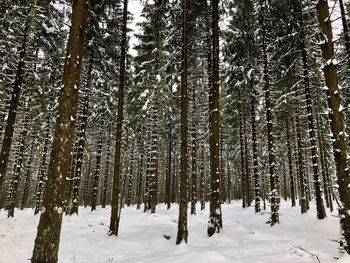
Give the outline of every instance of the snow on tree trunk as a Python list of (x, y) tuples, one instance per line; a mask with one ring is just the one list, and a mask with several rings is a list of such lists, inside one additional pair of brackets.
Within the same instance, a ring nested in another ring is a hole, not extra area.
[(350, 254), (350, 188), (349, 190), (350, 183), (348, 158), (348, 145), (345, 130), (345, 118), (342, 105), (341, 106), (342, 101), (338, 84), (338, 75), (336, 65), (334, 58), (335, 54), (333, 39), (333, 33), (329, 10), (328, 1), (319, 0), (316, 5), (318, 15), (318, 19), (321, 31), (321, 37), (322, 41), (321, 46), (322, 56), (324, 60), (323, 70), (325, 79), (327, 100), (329, 109), (329, 116), (331, 129), (333, 136), (333, 151), (335, 163), (337, 180), (340, 202), (341, 205), (338, 210), (339, 211), (343, 242), (344, 249)]
[(31, 262), (35, 263), (48, 262), (57, 262), (64, 203), (65, 195), (65, 185), (70, 166), (71, 152), (73, 144), (75, 125), (75, 121), (78, 102), (78, 89), (84, 49), (85, 34), (87, 26), (89, 2), (83, 0), (73, 0), (72, 22), (67, 47), (67, 52), (64, 69), (63, 78), (63, 89), (59, 101), (58, 112), (58, 116), (56, 124), (47, 181), (46, 188), (43, 198), (43, 210), (41, 214)]

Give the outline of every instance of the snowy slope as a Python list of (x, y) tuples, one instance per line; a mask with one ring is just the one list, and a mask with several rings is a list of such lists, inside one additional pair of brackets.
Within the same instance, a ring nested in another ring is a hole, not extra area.
[[(265, 223), (269, 217), (268, 212), (255, 215), (253, 206), (244, 210), (238, 202), (228, 205), (223, 205), (223, 217), (224, 229), (221, 233), (210, 238), (206, 234), (206, 227), (208, 215), (208, 209), (198, 212), (196, 216), (189, 216), (189, 240), (188, 244), (175, 245), (177, 227), (178, 207), (174, 204), (171, 210), (167, 211), (164, 205), (157, 206), (157, 214), (144, 213), (132, 207), (123, 209), (120, 228), (119, 237), (107, 237), (110, 209), (102, 209), (92, 212), (87, 208), (80, 208), (79, 216), (64, 217), (59, 256), (59, 262), (101, 263), (105, 262), (146, 263), (155, 263), (188, 262), (192, 263), (221, 262), (259, 263), (318, 262), (310, 253), (317, 255), (322, 263), (333, 262), (338, 255), (338, 244), (333, 241), (339, 237), (339, 223), (337, 218), (329, 215), (327, 219), (320, 221), (316, 219), (314, 203), (309, 214), (300, 215), (299, 208), (290, 208), (289, 202), (283, 203), (280, 212), (280, 225), (272, 227)], [(0, 211), (0, 263), (6, 263), (29, 262), (33, 246), (39, 216), (34, 216), (31, 208), (23, 211), (15, 210), (15, 218), (7, 219), (4, 211)], [(350, 262), (349, 258), (344, 257), (342, 263)], [(171, 235), (170, 240), (165, 239), (162, 235)]]

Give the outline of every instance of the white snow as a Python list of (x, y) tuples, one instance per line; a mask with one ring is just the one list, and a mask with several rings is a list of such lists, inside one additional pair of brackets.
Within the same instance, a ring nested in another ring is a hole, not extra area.
[[(299, 207), (290, 208), (290, 202), (282, 202), (280, 212), (280, 224), (273, 227), (266, 223), (270, 217), (268, 211), (255, 215), (253, 205), (246, 209), (241, 208), (241, 202), (236, 202), (228, 205), (222, 205), (223, 223), (223, 231), (209, 238), (206, 233), (208, 217), (208, 203), (206, 210), (200, 211), (197, 204), (197, 215), (188, 215), (188, 227), (189, 231), (188, 244), (175, 245), (177, 228), (178, 206), (173, 204), (171, 210), (167, 210), (164, 204), (158, 205), (156, 214), (144, 213), (134, 207), (123, 208), (118, 237), (107, 236), (110, 212), (110, 208), (103, 209), (99, 206), (96, 211), (90, 212), (90, 208), (84, 208), (80, 207), (79, 216), (64, 216), (59, 254), (59, 262), (101, 263), (105, 262), (146, 263), (182, 263), (189, 262), (193, 263), (220, 262), (259, 263), (317, 262), (316, 258), (309, 253), (316, 254), (322, 263), (335, 261), (334, 257), (338, 257), (338, 245), (335, 241), (339, 236), (339, 220), (329, 214), (325, 220), (317, 220), (314, 203), (310, 204), (311, 208), (308, 214), (301, 215)], [(15, 218), (7, 218), (6, 212), (0, 211), (0, 262), (7, 262), (16, 263), (29, 262), (32, 252), (39, 215), (34, 216), (30, 208), (23, 211), (15, 210)], [(349, 256), (344, 256), (339, 262), (345, 263), (349, 262)], [(169, 241), (163, 235), (171, 236)]]

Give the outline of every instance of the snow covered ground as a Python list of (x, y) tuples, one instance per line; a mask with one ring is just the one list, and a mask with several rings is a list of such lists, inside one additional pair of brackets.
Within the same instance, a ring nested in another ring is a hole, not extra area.
[[(90, 212), (89, 208), (80, 208), (79, 216), (64, 216), (59, 255), (59, 262), (101, 263), (105, 262), (146, 263), (188, 263), (224, 262), (255, 263), (280, 263), (319, 262), (311, 253), (317, 255), (321, 262), (335, 262), (338, 255), (338, 245), (335, 241), (339, 235), (339, 220), (329, 214), (327, 219), (321, 221), (316, 219), (314, 203), (308, 214), (300, 215), (300, 208), (290, 208), (289, 202), (282, 203), (280, 211), (280, 224), (273, 227), (265, 223), (269, 217), (268, 212), (255, 215), (253, 206), (247, 209), (242, 209), (239, 202), (222, 205), (224, 230), (210, 238), (206, 234), (208, 214), (208, 209), (189, 216), (188, 220), (189, 236), (188, 244), (175, 245), (177, 228), (178, 206), (173, 205), (171, 210), (167, 211), (164, 205), (158, 205), (156, 214), (144, 213), (134, 207), (123, 208), (118, 238), (107, 236), (110, 212), (110, 208)], [(16, 210), (14, 218), (7, 219), (4, 211), (0, 211), (0, 263), (6, 263), (29, 262), (31, 256), (39, 215), (34, 216), (30, 208), (23, 211)], [(350, 262), (350, 257), (343, 257), (340, 262), (345, 263)], [(168, 241), (163, 235), (168, 235), (172, 238)]]

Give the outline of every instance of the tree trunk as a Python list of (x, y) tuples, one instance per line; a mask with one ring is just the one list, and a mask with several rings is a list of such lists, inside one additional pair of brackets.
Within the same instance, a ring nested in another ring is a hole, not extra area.
[(246, 174), (245, 163), (244, 144), (243, 125), (243, 103), (242, 99), (241, 90), (239, 90), (239, 98), (240, 102), (239, 113), (239, 127), (240, 147), (240, 161), (241, 175), (242, 195), (242, 207), (246, 209), (247, 204), (246, 199)]
[(130, 206), (132, 202), (132, 183), (133, 171), (134, 153), (134, 148), (135, 140), (134, 138), (132, 143), (131, 150), (130, 166), (130, 170), (128, 174), (126, 175), (127, 177), (127, 195), (126, 202), (127, 206)]
[(323, 58), (325, 63), (323, 69), (325, 81), (327, 88), (327, 98), (329, 109), (330, 107), (329, 114), (331, 130), (333, 135), (333, 149), (336, 171), (339, 195), (341, 206), (338, 210), (339, 211), (343, 240), (343, 245), (345, 250), (350, 254), (350, 199), (349, 182), (350, 184), (349, 170), (347, 157), (348, 147), (345, 131), (345, 127), (344, 120), (345, 118), (341, 101), (340, 91), (338, 87), (338, 75), (336, 66), (333, 60), (335, 55), (334, 48), (332, 26), (329, 11), (328, 1), (319, 0), (316, 5), (318, 15), (318, 19), (321, 30), (321, 37), (323, 41), (321, 48)]
[(271, 218), (270, 222), (272, 226), (273, 225), (279, 222), (279, 215), (278, 213), (279, 205), (278, 203), (279, 195), (277, 187), (277, 175), (275, 171), (275, 150), (273, 134), (274, 129), (273, 127), (272, 112), (270, 84), (269, 68), (269, 64), (267, 50), (267, 36), (266, 21), (265, 17), (266, 13), (266, 0), (260, 0), (261, 11), (262, 38), (262, 39), (264, 68), (263, 70), (264, 78), (264, 89), (265, 95), (266, 113), (267, 131), (268, 153), (268, 159), (270, 182), (271, 208)]
[(169, 117), (169, 133), (168, 137), (169, 141), (168, 152), (168, 159), (166, 175), (166, 196), (165, 201), (167, 205), (167, 209), (169, 210), (171, 206), (171, 175), (172, 163), (172, 149), (173, 145), (172, 140), (172, 128), (171, 117)]
[(303, 71), (304, 87), (304, 91), (306, 99), (306, 105), (308, 120), (308, 126), (310, 139), (313, 176), (314, 185), (316, 198), (317, 214), (318, 219), (322, 219), (326, 217), (320, 182), (319, 176), (317, 148), (315, 127), (314, 122), (313, 108), (313, 104), (311, 95), (309, 79), (309, 74), (307, 60), (307, 55), (305, 43), (305, 37), (304, 26), (303, 13), (301, 5), (300, 0), (298, 0), (296, 5), (298, 14), (300, 41), (301, 51), (302, 55)]
[(15, 162), (15, 166), (13, 176), (11, 182), (10, 191), (8, 195), (9, 196), (8, 209), (8, 217), (14, 217), (14, 209), (16, 204), (18, 192), (19, 182), (20, 182), (21, 174), (23, 163), (25, 149), (25, 145), (27, 137), (29, 124), (30, 119), (29, 110), (31, 99), (28, 99), (26, 107), (26, 115), (24, 120), (22, 134), (21, 132), (20, 146), (18, 150), (17, 157)]
[(217, 231), (218, 233), (222, 227), (221, 199), (220, 194), (220, 184), (219, 147), (220, 129), (220, 125), (219, 84), (219, 24), (218, 26), (219, 18), (219, 13), (218, 6), (219, 0), (213, 0), (212, 3), (212, 59), (212, 84), (209, 91), (209, 118), (210, 162), (211, 189), (210, 198), (210, 214), (207, 232), (210, 237)]
[(72, 23), (69, 36), (63, 78), (63, 89), (59, 100), (58, 111), (58, 116), (55, 131), (48, 173), (48, 178), (45, 192), (43, 198), (43, 204), (45, 209), (41, 214), (32, 257), (32, 263), (57, 262), (63, 211), (65, 192), (65, 184), (68, 173), (74, 136), (75, 122), (78, 100), (78, 89), (80, 78), (80, 74), (84, 49), (85, 34), (87, 26), (89, 1), (84, 0), (73, 0)]
[(289, 182), (290, 180), (290, 192), (292, 204), (292, 207), (296, 206), (295, 195), (294, 174), (293, 171), (292, 152), (291, 137), (290, 132), (289, 119), (287, 115), (285, 119), (286, 125), (286, 130), (287, 142), (288, 160)]
[(250, 169), (250, 165), (248, 147), (248, 137), (247, 130), (246, 113), (245, 106), (244, 103), (242, 109), (243, 123), (243, 129), (244, 149), (244, 159), (245, 179), (245, 183), (246, 191), (245, 189), (246, 197), (246, 203), (247, 207), (250, 207), (251, 205), (251, 186), (250, 179), (251, 181)]
[(43, 149), (43, 153), (40, 165), (39, 172), (38, 182), (35, 201), (35, 205), (34, 214), (38, 214), (41, 209), (42, 197), (44, 189), (44, 183), (46, 180), (45, 176), (46, 174), (47, 159), (49, 148), (50, 139), (50, 135), (51, 131), (50, 132), (51, 120), (51, 106), (52, 104), (50, 102), (48, 109), (48, 114), (46, 124), (45, 139)]
[(110, 162), (111, 152), (110, 147), (111, 149), (111, 130), (109, 127), (107, 143), (107, 148), (106, 155), (105, 172), (103, 185), (102, 196), (102, 208), (104, 208), (106, 207), (107, 199), (107, 194), (109, 178)]
[(29, 157), (26, 175), (25, 176), (25, 182), (22, 197), (21, 206), (21, 210), (23, 210), (26, 206), (27, 208), (28, 199), (31, 173), (31, 170), (34, 152), (35, 144), (36, 143), (34, 138), (33, 136), (29, 153)]
[(102, 127), (100, 133), (99, 138), (100, 136), (97, 146), (97, 153), (96, 158), (94, 175), (93, 180), (93, 192), (91, 206), (91, 211), (96, 210), (97, 201), (98, 195), (99, 183), (100, 177), (101, 159), (103, 143), (103, 139), (102, 132), (103, 131)]
[(3, 183), (5, 178), (7, 166), (10, 154), (15, 123), (17, 111), (18, 106), (23, 82), (25, 66), (25, 61), (27, 56), (28, 46), (29, 41), (31, 36), (32, 28), (33, 23), (36, 9), (37, 0), (33, 0), (28, 14), (27, 21), (25, 28), (23, 40), (22, 45), (20, 51), (18, 64), (17, 66), (15, 80), (11, 96), (9, 110), (6, 123), (3, 141), (0, 153), (0, 191), (1, 193)]
[(300, 197), (299, 197), (301, 208), (301, 213), (306, 213), (307, 211), (307, 200), (305, 186), (306, 188), (305, 182), (305, 178), (303, 150), (302, 151), (303, 145), (301, 135), (301, 130), (300, 126), (299, 113), (298, 109), (296, 109), (295, 117), (296, 121), (295, 122), (296, 128), (297, 142), (298, 162), (299, 183), (300, 193)]
[(182, 47), (181, 74), (181, 139), (180, 152), (181, 150), (180, 159), (180, 194), (179, 211), (178, 228), (176, 244), (180, 244), (183, 240), (187, 243), (188, 234), (187, 223), (187, 203), (188, 183), (187, 185), (188, 177), (188, 172), (187, 168), (188, 160), (188, 149), (187, 151), (188, 143), (188, 76), (188, 24), (189, 2), (188, 0), (182, 0), (182, 42), (181, 40)]
[(192, 145), (192, 149), (191, 156), (192, 154), (191, 175), (191, 214), (196, 214), (197, 193), (197, 149), (196, 122), (196, 99), (195, 86), (193, 86), (192, 91), (192, 129), (191, 133)]
[(251, 100), (251, 118), (252, 134), (253, 162), (254, 184), (255, 208), (255, 213), (260, 212), (261, 208), (260, 207), (260, 189), (258, 161), (257, 137), (256, 132), (256, 112), (255, 107), (256, 101), (258, 96), (256, 88), (254, 87), (254, 83), (252, 83)]
[(127, 18), (128, 0), (124, 0), (123, 13), (121, 50), (120, 61), (119, 83), (118, 98), (118, 107), (117, 126), (116, 137), (115, 152), (114, 169), (114, 173), (112, 191), (112, 197), (110, 225), (110, 229), (109, 231), (110, 235), (118, 235), (119, 224), (118, 207), (118, 203), (120, 192), (119, 186), (120, 182), (121, 164), (121, 156), (122, 134), (123, 121), (124, 95), (126, 63), (127, 34)]
[(93, 66), (93, 56), (91, 55), (88, 69), (87, 78), (87, 82), (85, 92), (83, 96), (83, 107), (80, 119), (80, 123), (78, 139), (78, 144), (77, 159), (75, 169), (75, 177), (73, 181), (72, 195), (72, 199), (68, 200), (68, 204), (66, 210), (67, 214), (71, 215), (75, 213), (78, 214), (79, 200), (79, 194), (80, 184), (82, 173), (85, 146), (86, 138), (86, 132), (88, 117), (89, 99), (89, 95), (88, 93), (90, 89), (91, 83), (92, 74)]

